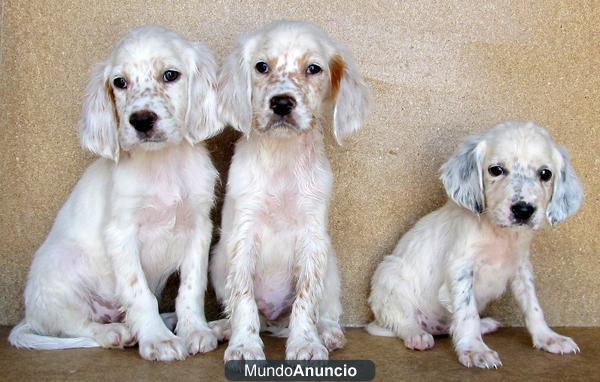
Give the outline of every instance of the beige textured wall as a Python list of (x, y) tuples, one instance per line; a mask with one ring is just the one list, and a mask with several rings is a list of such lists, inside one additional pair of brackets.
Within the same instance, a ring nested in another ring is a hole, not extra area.
[[(13, 324), (22, 316), (22, 292), (32, 254), (46, 236), (56, 213), (84, 168), (93, 158), (80, 150), (76, 129), (83, 89), (92, 65), (107, 54), (114, 43), (128, 28), (147, 23), (161, 24), (206, 43), (221, 58), (231, 49), (238, 35), (280, 18), (312, 20), (352, 49), (373, 91), (374, 106), (369, 125), (343, 147), (328, 145), (336, 180), (331, 216), (331, 230), (343, 273), (345, 323), (362, 324), (370, 317), (366, 303), (368, 283), (375, 266), (417, 219), (442, 204), (445, 200), (436, 171), (464, 135), (479, 131), (505, 119), (531, 119), (548, 128), (557, 140), (568, 147), (588, 194), (584, 207), (576, 217), (555, 229), (547, 229), (536, 238), (534, 259), (540, 298), (552, 325), (598, 325), (600, 321), (599, 199), (600, 187), (599, 129), (600, 105), (600, 12), (598, 2), (512, 1), (464, 1), (374, 2), (366, 6), (350, 0), (296, 2), (108, 1), (5, 1), (3, 6), (0, 69), (0, 324)], [(209, 143), (221, 168), (225, 168), (233, 133), (227, 133)], [(509, 324), (521, 323), (513, 303), (506, 299), (491, 309)]]

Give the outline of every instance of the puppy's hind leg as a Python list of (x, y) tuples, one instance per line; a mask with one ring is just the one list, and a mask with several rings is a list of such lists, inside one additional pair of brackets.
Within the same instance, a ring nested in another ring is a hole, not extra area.
[[(121, 322), (124, 315), (116, 308), (112, 310), (94, 303), (89, 303), (82, 299), (76, 298), (77, 294), (72, 292), (70, 300), (63, 300), (64, 304), (56, 305), (60, 307), (55, 313), (60, 316), (54, 319), (55, 324), (60, 318), (69, 324), (61, 324), (60, 333), (61, 337), (87, 337), (91, 338), (104, 348), (121, 348), (134, 345), (137, 342), (126, 323)], [(108, 310), (99, 311), (103, 308)]]
[(374, 310), (376, 321), (367, 327), (367, 331), (373, 335), (388, 335), (392, 334), (402, 339), (406, 347), (412, 350), (426, 350), (431, 349), (434, 345), (434, 340), (433, 336), (422, 328), (415, 318), (417, 313), (413, 306), (406, 301), (402, 301), (402, 297), (393, 294), (387, 297), (387, 302), (376, 311)]
[(63, 287), (62, 294), (48, 292), (58, 289), (56, 284), (48, 283), (42, 285), (50, 285), (56, 288), (38, 288), (41, 284), (29, 285), (26, 291), (26, 302), (36, 302), (27, 304), (26, 320), (14, 328), (9, 337), (10, 343), (17, 347), (48, 350), (93, 347), (120, 348), (133, 345), (135, 340), (127, 326), (122, 323), (112, 323), (104, 324), (93, 320), (93, 309), (88, 301), (75, 292), (79, 288), (68, 289)]
[(391, 271), (387, 262), (382, 263), (373, 278), (372, 289), (369, 302), (375, 317), (375, 322), (368, 325), (366, 329), (370, 334), (380, 336), (395, 336), (403, 339), (406, 347), (413, 350), (428, 350), (434, 346), (434, 337), (422, 328), (417, 319), (417, 309), (413, 306), (408, 297), (408, 284), (397, 276), (398, 272)]
[(135, 345), (136, 341), (135, 337), (131, 333), (126, 324), (122, 323), (110, 323), (104, 324), (92, 322), (88, 322), (84, 330), (89, 331), (94, 340), (99, 343), (102, 347), (109, 348), (121, 348)]
[(340, 277), (336, 258), (331, 247), (328, 257), (327, 269), (325, 275), (323, 297), (320, 303), (320, 312), (318, 326), (318, 332), (324, 344), (329, 351), (342, 348), (346, 342), (343, 330), (340, 324), (340, 318), (342, 311), (340, 296)]
[[(77, 246), (51, 242), (43, 246), (35, 255), (25, 293), (26, 316), (22, 323), (13, 328), (8, 341), (15, 347), (46, 350), (97, 347), (122, 347), (131, 344), (135, 341), (124, 323), (104, 325), (100, 322), (114, 322), (120, 320), (122, 314), (119, 309), (90, 292), (95, 288), (84, 283), (91, 271), (84, 260), (88, 256)], [(62, 272), (66, 264), (70, 265), (67, 272)]]

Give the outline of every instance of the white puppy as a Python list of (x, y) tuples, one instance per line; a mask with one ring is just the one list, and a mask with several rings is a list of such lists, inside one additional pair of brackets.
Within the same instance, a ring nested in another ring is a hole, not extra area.
[[(143, 27), (132, 31), (120, 42), (109, 57), (97, 67), (88, 87), (81, 124), (82, 146), (104, 157), (93, 163), (85, 172), (58, 215), (49, 235), (34, 257), (25, 293), (26, 318), (11, 332), (9, 340), (14, 346), (41, 349), (58, 349), (76, 347), (120, 347), (138, 342), (141, 357), (151, 360), (183, 359), (186, 355), (215, 349), (217, 340), (205, 321), (203, 302), (207, 280), (208, 254), (212, 231), (209, 213), (213, 203), (213, 188), (218, 175), (205, 148), (195, 144), (219, 132), (221, 124), (217, 119), (216, 66), (212, 54), (202, 45), (190, 42), (174, 33), (158, 27)], [(176, 270), (180, 270), (181, 284), (176, 302), (177, 337), (164, 325), (158, 310), (157, 299), (168, 277)]]
[[(225, 361), (240, 359), (264, 359), (263, 345), (259, 336), (260, 326), (259, 314), (272, 325), (279, 327), (289, 325), (286, 359), (328, 359), (328, 351), (343, 346), (345, 339), (339, 322), (341, 313), (339, 272), (327, 228), (332, 176), (324, 145), (323, 131), (333, 118), (333, 133), (338, 142), (363, 126), (366, 115), (368, 90), (347, 52), (328, 38), (323, 31), (310, 24), (298, 22), (280, 22), (272, 25), (244, 39), (227, 60), (219, 78), (220, 113), (231, 126), (245, 134), (237, 143), (230, 170), (223, 212), (221, 237), (211, 260), (211, 277), (219, 300), (224, 303), (231, 325), (229, 345), (225, 353)], [(219, 334), (223, 334), (228, 321), (223, 320), (214, 324)]]
[(552, 331), (546, 323), (536, 296), (529, 249), (535, 231), (543, 226), (545, 219), (555, 225), (577, 212), (583, 200), (582, 189), (565, 150), (555, 144), (545, 130), (531, 123), (506, 122), (484, 134), (470, 137), (443, 166), (441, 178), (450, 199), (445, 206), (421, 219), (400, 241), (391, 256), (387, 256), (374, 274), (369, 302), (376, 320), (367, 327), (370, 334), (401, 337), (408, 348), (422, 350), (431, 348), (434, 344), (433, 335), (451, 333), (460, 363), (468, 367), (497, 367), (501, 365), (498, 355), (483, 342), (481, 335), (498, 329), (499, 323), (490, 318), (480, 319), (479, 314), (488, 303), (499, 298), (508, 284), (523, 313), (535, 347), (554, 353), (576, 353), (579, 349), (573, 341)]

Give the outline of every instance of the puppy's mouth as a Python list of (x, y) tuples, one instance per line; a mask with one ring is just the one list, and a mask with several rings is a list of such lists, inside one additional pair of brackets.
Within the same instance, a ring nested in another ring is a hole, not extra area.
[(508, 228), (518, 230), (535, 230), (539, 229), (539, 225), (540, 225), (538, 221), (532, 217), (529, 221), (520, 221), (513, 218), (509, 216), (508, 222), (503, 224), (498, 224), (504, 228)]
[(161, 143), (166, 141), (166, 138), (162, 137), (148, 137), (140, 139), (140, 143)]
[(533, 228), (533, 224), (529, 222), (511, 222), (510, 227), (515, 228), (523, 228), (527, 229), (529, 228)]
[(164, 135), (160, 134), (155, 134), (150, 136), (139, 137), (139, 145), (142, 149), (147, 150), (153, 151), (154, 150), (158, 150), (164, 147), (167, 141), (167, 139)]
[(296, 121), (293, 117), (288, 115), (289, 116), (272, 116), (264, 128), (264, 131), (280, 129), (300, 130)]
[(161, 143), (166, 141), (167, 140), (166, 136), (162, 133), (153, 129), (146, 132), (138, 132), (137, 136), (140, 144), (141, 144), (150, 143), (148, 144), (157, 143)]

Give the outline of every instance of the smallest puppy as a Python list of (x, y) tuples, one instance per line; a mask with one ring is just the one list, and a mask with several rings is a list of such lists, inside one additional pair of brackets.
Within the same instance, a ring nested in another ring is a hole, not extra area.
[(425, 350), (434, 346), (433, 335), (451, 334), (460, 363), (467, 367), (496, 368), (502, 365), (498, 355), (483, 342), (482, 335), (496, 330), (500, 323), (490, 318), (480, 319), (479, 314), (488, 303), (499, 298), (510, 283), (512, 293), (524, 315), (527, 328), (533, 339), (534, 347), (553, 353), (575, 353), (580, 350), (572, 339), (555, 333), (547, 325), (536, 295), (529, 248), (535, 231), (542, 227), (546, 218), (553, 226), (574, 214), (583, 202), (583, 191), (565, 150), (554, 143), (547, 131), (530, 122), (506, 122), (481, 135), (470, 137), (441, 168), (441, 178), (450, 199), (446, 205), (424, 217), (399, 242), (392, 255), (385, 258), (374, 274), (369, 302), (376, 320), (366, 330), (373, 335), (400, 337), (408, 349)]

